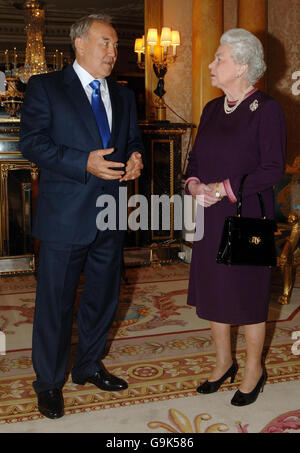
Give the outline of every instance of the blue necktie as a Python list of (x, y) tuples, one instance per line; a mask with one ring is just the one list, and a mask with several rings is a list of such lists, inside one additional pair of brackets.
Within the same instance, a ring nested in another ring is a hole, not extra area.
[(105, 107), (102, 100), (100, 90), (100, 81), (94, 80), (89, 84), (93, 90), (91, 103), (92, 107), (100, 133), (102, 140), (104, 149), (108, 148), (108, 145), (111, 135)]

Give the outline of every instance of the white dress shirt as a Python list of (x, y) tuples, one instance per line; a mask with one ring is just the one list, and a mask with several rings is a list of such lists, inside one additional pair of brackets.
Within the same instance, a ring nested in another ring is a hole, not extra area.
[(77, 63), (76, 59), (73, 64), (74, 71), (75, 71), (79, 78), (86, 94), (90, 103), (91, 103), (91, 99), (93, 90), (89, 84), (94, 80), (99, 80), (100, 84), (101, 82), (100, 89), (101, 97), (105, 107), (109, 125), (111, 132), (112, 126), (112, 111), (111, 102), (110, 98), (109, 91), (106, 79), (96, 79)]

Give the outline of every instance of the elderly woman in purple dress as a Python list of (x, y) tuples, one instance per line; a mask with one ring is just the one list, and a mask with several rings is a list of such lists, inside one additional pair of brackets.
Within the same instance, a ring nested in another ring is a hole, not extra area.
[(243, 191), (243, 215), (249, 217), (261, 217), (261, 212), (257, 192), (262, 193), (268, 219), (273, 217), (273, 187), (281, 178), (285, 169), (286, 137), (284, 117), (280, 105), (265, 93), (256, 89), (253, 85), (264, 74), (266, 67), (264, 61), (262, 44), (254, 35), (243, 29), (232, 29), (223, 34), (213, 61), (209, 66), (212, 84), (222, 90), (225, 95), (209, 102), (204, 108), (193, 149), (190, 154), (187, 172), (186, 193), (190, 194), (204, 206), (204, 238), (194, 242), (188, 296), (188, 304), (196, 307), (197, 316), (210, 321), (213, 338), (216, 346), (216, 363), (209, 378), (197, 388), (198, 393), (214, 393), (229, 377), (233, 383), (237, 370), (237, 365), (232, 357), (230, 331), (231, 325), (244, 325), (247, 355), (242, 383), (230, 402), (234, 405), (241, 406), (253, 403), (264, 386), (267, 376), (262, 361), (262, 354), (265, 338), (265, 329), (268, 311), (271, 271), (269, 267), (241, 266), (227, 266), (216, 262), (225, 217), (236, 214), (237, 193), (242, 176), (247, 174)]

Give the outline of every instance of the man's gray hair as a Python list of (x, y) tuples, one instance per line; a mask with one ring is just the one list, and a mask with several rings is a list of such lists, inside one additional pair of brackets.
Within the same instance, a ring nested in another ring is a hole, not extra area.
[(106, 23), (112, 26), (111, 21), (111, 17), (107, 15), (99, 13), (100, 14), (91, 14), (87, 16), (85, 16), (76, 21), (71, 27), (70, 32), (71, 43), (74, 51), (76, 51), (75, 44), (76, 37), (77, 38), (82, 37), (88, 33), (90, 27), (94, 21), (98, 21)]
[(221, 37), (220, 44), (226, 44), (231, 47), (232, 51), (231, 55), (235, 63), (240, 64), (248, 64), (248, 76), (249, 82), (253, 84), (261, 78), (266, 70), (266, 65), (264, 59), (264, 53), (262, 44), (258, 38), (247, 30), (240, 28), (237, 28), (226, 31)]

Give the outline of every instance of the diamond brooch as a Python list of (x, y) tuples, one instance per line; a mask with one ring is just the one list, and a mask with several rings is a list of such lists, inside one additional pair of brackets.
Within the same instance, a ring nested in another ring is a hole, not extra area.
[(256, 109), (257, 111), (258, 105), (259, 107), (258, 101), (257, 99), (253, 101), (250, 105), (250, 109), (253, 113)]

